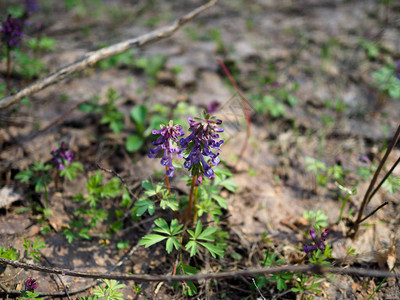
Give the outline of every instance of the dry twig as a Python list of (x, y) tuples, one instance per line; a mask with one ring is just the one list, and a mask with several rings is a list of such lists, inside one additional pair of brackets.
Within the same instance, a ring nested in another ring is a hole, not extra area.
[(94, 64), (111, 56), (122, 53), (131, 48), (144, 46), (145, 45), (169, 37), (186, 23), (205, 10), (215, 5), (219, 0), (212, 0), (207, 3), (197, 8), (176, 20), (170, 25), (161, 28), (135, 38), (124, 41), (99, 50), (87, 53), (80, 59), (68, 65), (61, 68), (53, 73), (51, 73), (22, 89), (15, 94), (0, 99), (0, 109), (4, 109), (26, 97), (37, 92), (66, 78), (73, 73), (81, 71)]

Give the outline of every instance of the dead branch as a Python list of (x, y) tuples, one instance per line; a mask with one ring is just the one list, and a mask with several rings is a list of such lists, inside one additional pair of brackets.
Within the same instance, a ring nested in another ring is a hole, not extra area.
[(62, 67), (58, 70), (31, 84), (22, 89), (15, 94), (0, 99), (0, 109), (4, 109), (26, 97), (35, 93), (66, 78), (73, 73), (81, 71), (90, 66), (92, 66), (98, 62), (114, 55), (122, 53), (131, 48), (137, 47), (141, 47), (150, 43), (169, 37), (181, 27), (189, 21), (205, 10), (215, 5), (219, 0), (212, 0), (207, 3), (197, 8), (185, 15), (175, 20), (172, 24), (153, 31), (135, 38), (123, 41), (105, 48), (95, 51), (86, 53), (82, 58), (66, 66)]
[(254, 276), (260, 274), (275, 274), (285, 272), (314, 273), (319, 274), (328, 274), (328, 273), (344, 275), (354, 275), (366, 277), (400, 277), (396, 272), (391, 272), (384, 270), (375, 270), (359, 268), (326, 267), (319, 265), (294, 265), (259, 268), (255, 268), (215, 273), (201, 273), (194, 275), (178, 275), (174, 276), (168, 275), (155, 275), (141, 274), (125, 275), (115, 274), (93, 273), (80, 272), (59, 268), (53, 268), (29, 264), (11, 260), (0, 258), (0, 263), (4, 263), (12, 266), (18, 268), (28, 269), (46, 273), (56, 274), (60, 274), (64, 276), (68, 276), (98, 279), (112, 279), (122, 281), (151, 282), (156, 282), (163, 281), (167, 282), (184, 281), (200, 281), (208, 279), (223, 279), (244, 276)]

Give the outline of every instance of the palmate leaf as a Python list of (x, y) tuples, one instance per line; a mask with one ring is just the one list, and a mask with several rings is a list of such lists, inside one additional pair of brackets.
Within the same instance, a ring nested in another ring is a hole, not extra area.
[(179, 249), (180, 245), (178, 238), (174, 237), (169, 237), (166, 243), (166, 250), (168, 254), (172, 252), (174, 246), (177, 251)]
[(190, 255), (191, 257), (195, 255), (196, 255), (198, 249), (196, 241), (190, 241), (186, 244), (185, 248), (188, 252), (190, 249)]
[(197, 242), (201, 245), (208, 250), (213, 257), (216, 258), (216, 255), (220, 256), (222, 258), (224, 255), (224, 250), (212, 244), (203, 242)]
[(175, 236), (182, 232), (183, 225), (178, 223), (178, 220), (174, 219), (171, 222), (170, 227), (164, 219), (160, 218), (156, 220), (155, 219), (155, 223), (158, 227), (153, 228), (153, 231), (166, 234), (168, 236), (157, 234), (150, 234), (145, 236), (140, 240), (139, 245), (145, 245), (146, 248), (150, 246), (160, 242), (167, 239), (166, 248), (166, 252), (171, 253), (174, 248), (179, 250), (180, 244), (178, 238)]
[(135, 211), (136, 216), (141, 216), (147, 211), (152, 216), (155, 211), (155, 207), (154, 202), (146, 198), (142, 198), (135, 202), (135, 208), (137, 208)]
[(145, 236), (140, 240), (139, 245), (143, 245), (147, 248), (168, 238), (165, 236), (157, 234), (150, 234)]

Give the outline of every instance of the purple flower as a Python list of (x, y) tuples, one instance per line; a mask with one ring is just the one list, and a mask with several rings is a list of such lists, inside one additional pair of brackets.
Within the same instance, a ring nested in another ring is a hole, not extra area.
[(208, 113), (216, 113), (221, 104), (219, 101), (215, 100), (212, 101), (212, 102), (206, 105), (206, 109)]
[(23, 36), (22, 27), (23, 27), (20, 20), (12, 17), (11, 15), (8, 15), (7, 20), (4, 22), (0, 32), (1, 32), (3, 42), (10, 48), (13, 47), (19, 47), (21, 44), (21, 40)]
[(24, 0), (25, 12), (29, 15), (34, 12), (38, 11), (40, 7), (38, 3), (34, 0)]
[(163, 156), (161, 160), (161, 164), (168, 167), (166, 174), (168, 177), (172, 177), (174, 173), (175, 169), (172, 164), (173, 154), (174, 152), (181, 158), (181, 149), (179, 149), (177, 145), (179, 141), (178, 137), (182, 136), (185, 134), (182, 129), (182, 125), (173, 125), (173, 121), (170, 121), (168, 126), (161, 125), (161, 130), (153, 130), (152, 134), (156, 135), (160, 134), (161, 136), (155, 141), (151, 144), (158, 147), (149, 150), (150, 153), (148, 155), (149, 158), (155, 158), (160, 150), (164, 150)]
[(314, 243), (313, 245), (304, 245), (303, 248), (306, 253), (308, 253), (311, 251), (315, 251), (319, 249), (322, 251), (326, 250), (325, 249), (325, 245), (324, 243), (328, 234), (330, 233), (330, 230), (326, 229), (322, 234), (321, 232), (321, 236), (319, 239), (317, 238), (315, 233), (315, 229), (312, 229), (309, 231)]
[(51, 153), (53, 157), (53, 160), (54, 164), (58, 165), (58, 169), (60, 170), (64, 170), (65, 169), (65, 165), (70, 163), (73, 162), (74, 158), (74, 153), (71, 151), (69, 151), (69, 148), (63, 141), (58, 149), (54, 148)]
[(29, 278), (26, 283), (25, 288), (26, 291), (29, 291), (34, 292), (35, 288), (36, 290), (38, 286), (37, 280), (32, 278)]
[(400, 79), (400, 61), (399, 59), (396, 63), (395, 74), (396, 77), (399, 81)]
[[(186, 150), (187, 156), (185, 160), (184, 166), (192, 171), (192, 175), (198, 176), (203, 174), (207, 177), (210, 178), (214, 176), (214, 172), (209, 163), (216, 166), (219, 162), (219, 153), (212, 152), (211, 149), (215, 149), (221, 152), (220, 145), (224, 142), (223, 140), (217, 141), (219, 137), (218, 133), (223, 132), (223, 129), (218, 126), (223, 122), (218, 120), (203, 112), (203, 119), (195, 118), (189, 118), (188, 120), (190, 127), (191, 134), (187, 137), (180, 140), (181, 147)], [(205, 157), (211, 158), (207, 163)]]
[(271, 90), (275, 90), (279, 88), (279, 83), (275, 81), (274, 82), (270, 84), (266, 84), (264, 87), (264, 91), (267, 92)]

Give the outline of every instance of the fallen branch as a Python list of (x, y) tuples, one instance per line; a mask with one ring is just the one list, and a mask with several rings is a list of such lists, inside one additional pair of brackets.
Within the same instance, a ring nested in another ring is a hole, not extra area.
[(21, 268), (33, 270), (46, 273), (56, 274), (60, 274), (64, 276), (68, 276), (98, 279), (112, 279), (122, 281), (151, 282), (156, 282), (163, 281), (167, 282), (186, 281), (200, 281), (210, 279), (223, 279), (244, 276), (252, 276), (260, 274), (275, 274), (285, 272), (294, 272), (305, 273), (326, 274), (328, 273), (346, 275), (354, 275), (366, 277), (400, 277), (397, 273), (381, 270), (375, 270), (359, 268), (326, 267), (319, 265), (293, 265), (239, 270), (215, 273), (199, 273), (195, 275), (178, 275), (174, 276), (168, 275), (154, 275), (142, 274), (124, 275), (116, 274), (90, 273), (73, 271), (66, 269), (56, 268), (52, 268), (24, 263), (16, 261), (0, 258), (0, 263), (4, 263), (17, 268)]
[(59, 81), (66, 78), (73, 73), (81, 71), (90, 66), (92, 66), (98, 62), (114, 55), (122, 53), (131, 48), (144, 46), (144, 45), (161, 40), (170, 36), (186, 23), (205, 10), (215, 5), (219, 0), (212, 0), (207, 3), (197, 8), (176, 20), (170, 25), (161, 28), (135, 38), (127, 40), (93, 52), (89, 52), (80, 59), (68, 65), (61, 68), (53, 73), (51, 73), (22, 89), (15, 94), (0, 99), (0, 109), (4, 109), (13, 104), (28, 96), (46, 88), (47, 87), (54, 84)]

